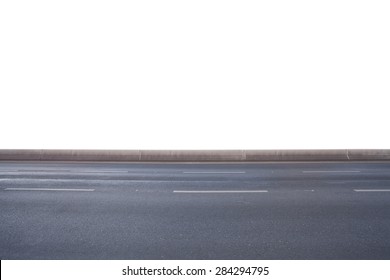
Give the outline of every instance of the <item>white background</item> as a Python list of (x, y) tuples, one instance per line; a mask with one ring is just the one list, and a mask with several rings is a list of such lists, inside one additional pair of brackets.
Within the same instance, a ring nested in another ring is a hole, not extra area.
[(0, 4), (0, 148), (47, 148), (146, 149), (270, 149), (311, 148), (390, 148), (390, 135), (388, 127), (390, 116), (388, 96), (390, 91), (390, 1), (366, 0), (291, 1), (193, 0), (142, 0), (137, 1), (99, 0), (36, 1), (2, 0)]
[[(192, 279), (203, 280), (213, 279), (256, 280), (260, 279), (269, 280), (283, 280), (290, 279), (309, 280), (316, 279), (320, 280), (331, 279), (343, 279), (366, 280), (370, 279), (381, 280), (388, 280), (390, 276), (389, 267), (390, 261), (282, 261), (266, 261), (262, 260), (254, 261), (239, 261), (235, 260), (215, 261), (210, 260), (206, 261), (185, 260), (163, 261), (150, 260), (140, 261), (31, 261), (2, 261), (2, 267), (1, 276), (6, 280), (19, 280), (23, 279), (36, 280), (49, 280), (56, 279), (61, 280), (78, 279), (115, 280), (119, 279), (123, 280), (132, 279), (146, 280), (155, 279)], [(135, 269), (141, 267), (145, 267), (149, 269), (157, 269), (166, 268), (173, 269), (179, 266), (183, 269), (183, 273), (188, 269), (207, 269), (207, 276), (122, 276), (122, 270), (128, 266)], [(217, 266), (224, 267), (241, 267), (256, 266), (269, 267), (269, 276), (229, 276), (231, 275), (219, 276), (215, 275)], [(212, 273), (208, 272), (212, 269)]]

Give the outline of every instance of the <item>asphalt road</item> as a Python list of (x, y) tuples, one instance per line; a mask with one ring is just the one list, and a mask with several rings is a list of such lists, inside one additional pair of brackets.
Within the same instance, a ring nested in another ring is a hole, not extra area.
[(0, 259), (390, 259), (390, 163), (370, 162), (349, 162), (231, 163), (221, 164), (179, 163), (80, 163), (0, 162)]

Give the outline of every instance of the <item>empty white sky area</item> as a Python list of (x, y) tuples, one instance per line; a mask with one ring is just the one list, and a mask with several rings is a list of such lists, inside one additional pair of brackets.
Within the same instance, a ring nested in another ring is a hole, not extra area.
[(0, 4), (0, 148), (78, 149), (301, 149), (390, 148), (390, 2), (373, 0), (282, 1), (210, 0), (137, 0), (133, 1), (103, 0), (32, 1), (2, 0)]

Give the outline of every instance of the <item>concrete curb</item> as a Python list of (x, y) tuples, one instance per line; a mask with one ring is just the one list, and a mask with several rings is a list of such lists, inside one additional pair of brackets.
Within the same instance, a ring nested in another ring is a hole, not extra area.
[(390, 160), (390, 149), (358, 149), (312, 150), (60, 150), (4, 149), (0, 151), (0, 161), (10, 160), (39, 161), (107, 161), (142, 162), (166, 161), (169, 162), (220, 162), (224, 161), (231, 162), (281, 161), (386, 161)]

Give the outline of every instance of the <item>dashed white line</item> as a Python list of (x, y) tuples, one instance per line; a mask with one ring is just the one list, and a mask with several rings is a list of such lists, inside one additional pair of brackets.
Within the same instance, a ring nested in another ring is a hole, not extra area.
[(247, 172), (243, 171), (183, 171), (183, 173), (188, 174), (244, 174)]
[(5, 188), (6, 191), (66, 191), (83, 192), (88, 192), (95, 191), (95, 189), (62, 189), (44, 188)]
[(354, 189), (355, 192), (390, 192), (390, 189)]
[(99, 171), (71, 171), (71, 173), (81, 173), (79, 174), (84, 173), (128, 173), (131, 171), (125, 171), (121, 170), (116, 171), (108, 170), (103, 170)]
[(59, 172), (57, 173), (64, 172), (70, 172), (70, 170), (60, 169), (56, 170), (52, 169), (43, 169), (45, 170), (41, 169), (40, 170), (28, 169), (19, 169), (21, 170), (17, 170), (17, 172), (44, 172), (42, 173), (51, 172)]
[(174, 190), (173, 193), (266, 193), (269, 191), (267, 190)]
[(17, 172), (22, 173), (52, 173), (56, 172), (57, 173), (61, 173), (63, 172), (75, 174), (92, 173), (128, 173), (131, 171), (117, 170), (107, 170), (91, 171), (87, 171), (69, 170), (0, 170), (0, 173), (8, 173), (6, 172), (13, 173)]
[(326, 171), (320, 170), (315, 170), (311, 171), (301, 171), (304, 173), (358, 173), (362, 171), (352, 170), (346, 171), (336, 170), (332, 171), (330, 170)]

